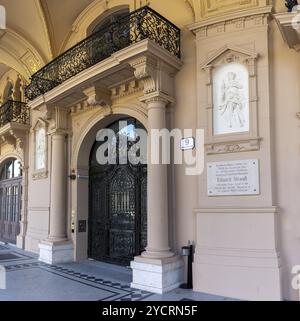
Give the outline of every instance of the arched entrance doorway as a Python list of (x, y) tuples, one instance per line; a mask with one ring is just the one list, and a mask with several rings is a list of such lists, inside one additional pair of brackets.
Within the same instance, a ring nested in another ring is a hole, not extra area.
[(115, 145), (116, 155), (116, 163), (112, 164), (100, 165), (97, 159), (97, 151), (105, 142), (95, 142), (90, 155), (89, 186), (89, 220), (88, 253), (89, 257), (98, 260), (118, 264), (127, 265), (135, 256), (139, 255), (145, 250), (147, 239), (147, 166), (140, 163), (136, 165), (131, 164), (128, 160), (128, 154), (126, 164), (120, 161), (120, 154), (122, 154), (120, 141), (127, 137), (127, 152), (137, 142), (136, 138), (136, 129), (145, 129), (140, 122), (132, 118), (127, 118), (116, 122), (108, 127), (115, 133), (115, 139), (110, 143)]
[(22, 174), (21, 165), (19, 161), (15, 159), (8, 159), (0, 168), (0, 240), (11, 243), (16, 243), (16, 238), (19, 233), (20, 229), (19, 223), (20, 219), (21, 201), (21, 197)]

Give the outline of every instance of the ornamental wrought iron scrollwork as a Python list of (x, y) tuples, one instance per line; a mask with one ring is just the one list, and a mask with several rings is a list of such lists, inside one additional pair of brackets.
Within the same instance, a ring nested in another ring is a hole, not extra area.
[(25, 103), (18, 101), (8, 100), (7, 102), (0, 107), (0, 127), (1, 127), (9, 123), (13, 122), (21, 124), (29, 124), (30, 118), (30, 112), (29, 108), (26, 103)]
[(25, 94), (28, 99), (32, 100), (56, 87), (73, 76), (107, 58), (116, 52), (142, 40), (149, 39), (153, 41), (180, 59), (180, 29), (151, 8), (146, 6), (139, 9), (101, 29), (65, 52), (56, 58), (37, 72), (31, 76), (31, 82), (25, 89)]
[(285, 0), (285, 5), (288, 9), (288, 12), (292, 12), (293, 8), (298, 5), (298, 1), (296, 0)]
[(145, 249), (147, 242), (147, 165), (141, 164), (133, 165), (129, 163), (125, 164), (120, 164), (120, 159), (123, 157), (124, 149), (128, 150), (132, 148), (134, 141), (130, 142), (120, 150), (120, 142), (126, 134), (133, 137), (133, 133), (136, 128), (142, 128), (142, 125), (134, 119), (126, 119), (125, 127), (119, 128), (119, 122), (112, 124), (109, 128), (113, 130), (116, 134), (116, 139), (111, 143), (117, 146), (117, 164), (100, 165), (97, 161), (97, 150), (104, 142), (96, 142), (91, 153), (89, 178), (90, 176), (89, 189), (90, 200), (89, 213), (89, 257), (98, 260), (127, 265), (132, 260), (134, 256), (140, 255)]
[(109, 203), (110, 209), (110, 257), (117, 259), (121, 257), (131, 259), (135, 254), (135, 232), (136, 210), (136, 193), (135, 178), (126, 167), (120, 167), (114, 174), (110, 183)]
[(142, 169), (141, 182), (141, 192), (140, 190), (141, 196), (140, 194), (141, 200), (141, 220), (140, 224), (141, 228), (141, 241), (140, 248), (141, 252), (145, 251), (146, 250), (147, 242), (147, 171), (145, 167)]

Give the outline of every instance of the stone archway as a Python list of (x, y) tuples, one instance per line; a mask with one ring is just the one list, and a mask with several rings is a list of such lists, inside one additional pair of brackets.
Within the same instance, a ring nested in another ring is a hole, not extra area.
[(25, 240), (27, 229), (27, 218), (28, 184), (28, 154), (25, 153), (23, 149), (18, 148), (14, 150), (7, 153), (0, 157), (0, 166), (6, 162), (10, 159), (15, 159), (20, 162), (22, 171), (21, 184), (21, 191), (22, 189), (21, 198), (21, 202), (19, 222), (19, 228), (18, 233), (16, 236), (16, 243), (17, 247), (24, 249), (25, 247)]
[(73, 140), (77, 142), (73, 149), (71, 163), (71, 168), (76, 174), (77, 178), (71, 183), (71, 208), (72, 206), (71, 220), (74, 230), (73, 239), (75, 251), (75, 261), (86, 259), (88, 256), (88, 232), (87, 228), (88, 224), (89, 202), (89, 162), (90, 153), (95, 142), (96, 135), (99, 130), (105, 128), (121, 118), (128, 117), (132, 117), (136, 119), (147, 129), (147, 115), (141, 103), (135, 104), (134, 103), (129, 106), (121, 105), (115, 105), (109, 114), (103, 108), (83, 125), (80, 134)]
[(17, 158), (13, 157), (8, 157), (1, 163), (0, 168), (0, 240), (6, 242), (16, 244), (17, 242), (17, 237), (20, 231), (21, 208), (22, 190), (22, 167), (21, 163)]

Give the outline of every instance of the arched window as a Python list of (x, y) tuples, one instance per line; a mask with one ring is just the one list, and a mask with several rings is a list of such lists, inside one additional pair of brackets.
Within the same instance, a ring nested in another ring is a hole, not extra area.
[(22, 101), (22, 82), (20, 77), (18, 77), (18, 79), (16, 81), (14, 91), (14, 100), (17, 101)]
[(17, 178), (23, 175), (22, 174), (22, 173), (20, 161), (19, 161), (15, 159), (8, 159), (2, 166), (0, 172), (0, 179), (1, 181), (9, 179)]
[(12, 85), (11, 81), (8, 81), (4, 90), (3, 97), (3, 103), (5, 103), (9, 100), (13, 100), (13, 95), (14, 91), (13, 84)]
[(96, 25), (91, 25), (90, 29), (88, 32), (88, 34), (92, 34), (97, 32), (108, 27), (112, 24), (116, 22), (120, 21), (129, 15), (129, 8), (124, 8), (115, 12), (111, 12), (107, 15), (103, 15), (97, 23)]
[(107, 58), (113, 53), (117, 51), (127, 47), (130, 43), (130, 21), (129, 10), (126, 8), (120, 8), (115, 11), (109, 11), (99, 17), (99, 20), (94, 21), (90, 26), (87, 31), (87, 32), (93, 39), (89, 54), (91, 60), (97, 62)]
[(21, 198), (22, 190), (22, 175), (21, 162), (13, 158), (10, 158), (4, 162), (0, 168), (0, 240), (11, 243), (16, 243), (16, 238), (20, 231), (20, 224), (19, 226), (21, 208), (22, 206)]

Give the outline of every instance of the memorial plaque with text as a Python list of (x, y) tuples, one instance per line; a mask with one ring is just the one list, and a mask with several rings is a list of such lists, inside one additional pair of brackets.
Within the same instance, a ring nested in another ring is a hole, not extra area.
[(248, 195), (256, 195), (260, 194), (259, 173), (259, 160), (240, 160), (238, 161), (230, 161), (210, 163), (207, 164), (207, 178), (208, 196), (225, 196)]

